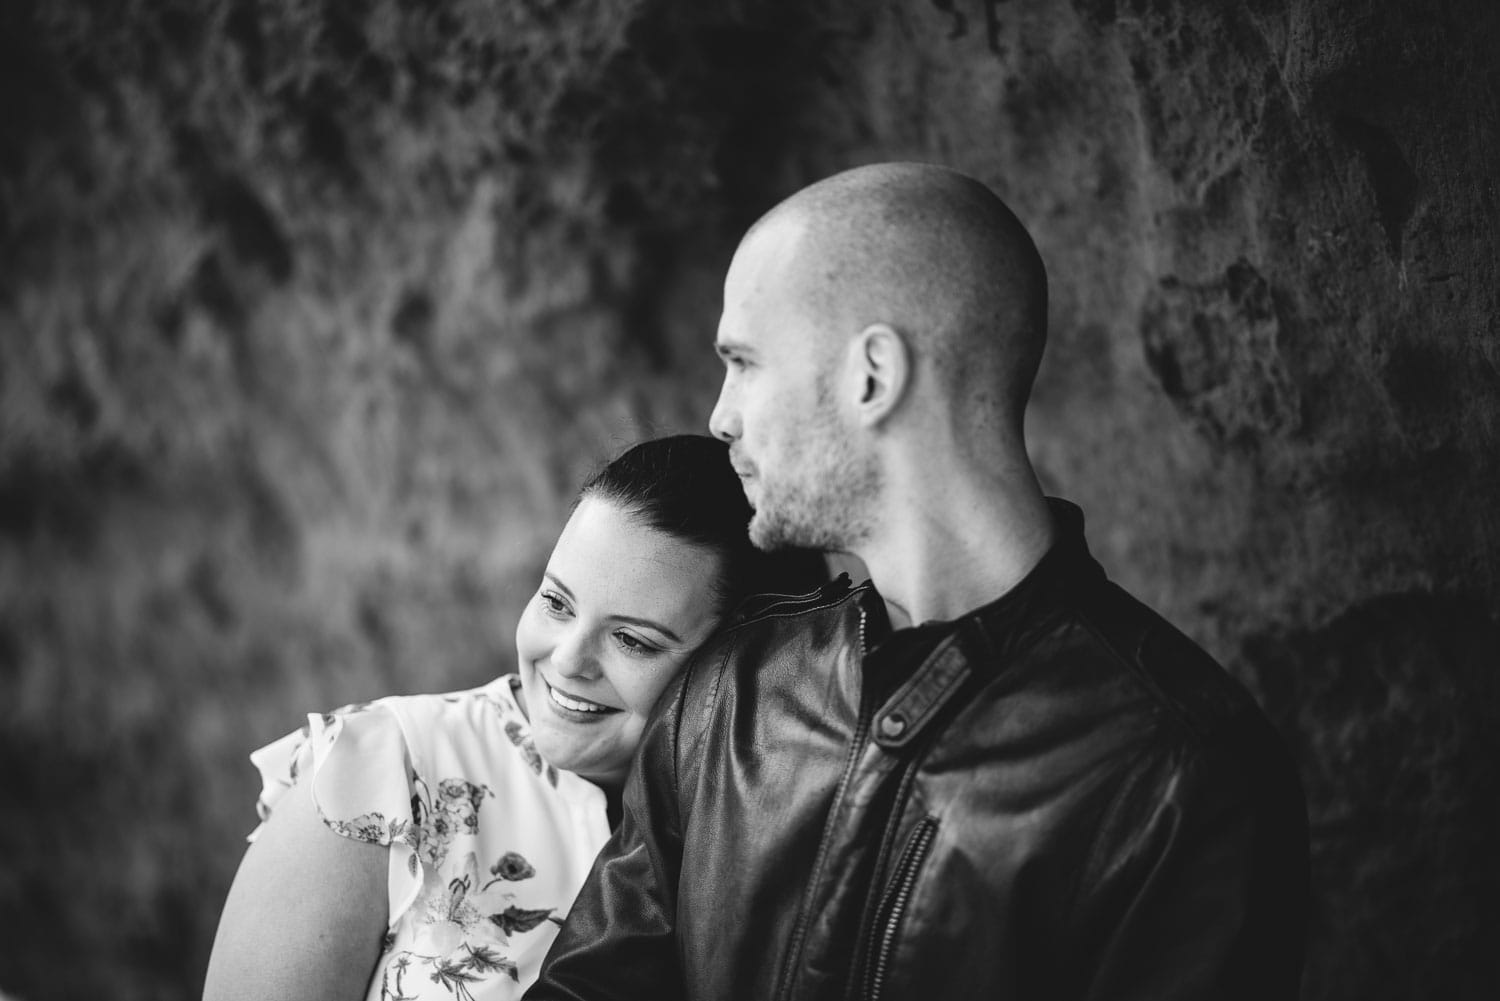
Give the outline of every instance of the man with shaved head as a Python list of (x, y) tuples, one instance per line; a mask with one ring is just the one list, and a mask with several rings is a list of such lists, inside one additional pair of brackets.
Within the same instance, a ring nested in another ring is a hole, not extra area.
[(622, 822), (596, 864), (529, 998), (843, 999), (847, 998), (1148, 999), (1297, 997), (1308, 881), (1305, 811), (1294, 767), (1251, 698), (1202, 650), (1110, 581), (1087, 551), (1079, 509), (1043, 495), (1024, 448), (1023, 413), (1046, 338), (1046, 275), (1036, 248), (1017, 218), (980, 182), (933, 165), (881, 164), (841, 173), (793, 195), (754, 225), (730, 263), (716, 345), (727, 372), (709, 427), (727, 442), (754, 511), (750, 535), (760, 547), (805, 546), (860, 556), (873, 580), (852, 588), (845, 577), (812, 595), (755, 599), (697, 657), (659, 704), (625, 793)]

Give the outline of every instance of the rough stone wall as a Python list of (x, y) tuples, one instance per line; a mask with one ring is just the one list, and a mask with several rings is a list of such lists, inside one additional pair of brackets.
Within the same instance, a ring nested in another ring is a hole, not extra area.
[(1500, 174), (1500, 8), (1487, 1), (1252, 0), (1235, 4), (1155, 0), (697, 0), (448, 0), (14, 0), (0, 11), (0, 851), (0, 991), (30, 998), (193, 998), (256, 789), (244, 753), (297, 725), (299, 714), (378, 694), (472, 685), (511, 665), (510, 632), (578, 478), (601, 457), (645, 434), (702, 427), (717, 384), (710, 342), (723, 267), (743, 226), (781, 196), (830, 171), (880, 158), (936, 159), (990, 182), (1032, 227), (1053, 276), (1052, 340), (1029, 419), (1035, 456), (1049, 487), (1084, 504), (1095, 548), (1110, 571), (1198, 638), (1252, 686), (1301, 756), (1317, 867), (1307, 999), (1489, 997), (1496, 992), (1500, 753)]

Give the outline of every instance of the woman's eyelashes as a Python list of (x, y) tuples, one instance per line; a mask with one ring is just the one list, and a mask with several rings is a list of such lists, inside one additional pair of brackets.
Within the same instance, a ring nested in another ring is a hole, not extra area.
[[(626, 630), (617, 630), (613, 635), (617, 646), (627, 655), (635, 657), (650, 657), (662, 652), (662, 648)], [(565, 598), (556, 592), (544, 588), (537, 593), (547, 615), (557, 619), (567, 619), (572, 617), (573, 611)]]
[(623, 651), (632, 656), (650, 656), (661, 652), (660, 648), (624, 630), (615, 632), (615, 639)]
[(555, 592), (543, 589), (538, 594), (544, 605), (547, 612), (555, 617), (565, 617), (571, 614), (571, 609), (563, 597)]

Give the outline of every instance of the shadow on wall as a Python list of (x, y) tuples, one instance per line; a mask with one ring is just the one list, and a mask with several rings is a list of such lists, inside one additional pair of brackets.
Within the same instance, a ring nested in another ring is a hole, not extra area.
[(1461, 597), (1419, 593), (1382, 597), (1350, 610), (1317, 631), (1248, 639), (1246, 647), (1270, 711), (1302, 759), (1312, 834), (1315, 909), (1306, 994), (1312, 997), (1467, 997), (1484, 984), (1500, 984), (1500, 958), (1475, 948), (1495, 927), (1500, 876), (1490, 859), (1500, 828), (1491, 805), (1500, 797), (1500, 775), (1492, 765), (1500, 755), (1500, 730), (1495, 726), (1500, 699), (1500, 626), (1485, 609)]

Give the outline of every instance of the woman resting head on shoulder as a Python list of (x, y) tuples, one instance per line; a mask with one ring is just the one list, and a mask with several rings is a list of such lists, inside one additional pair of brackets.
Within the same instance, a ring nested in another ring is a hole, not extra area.
[(704, 436), (686, 435), (647, 442), (628, 450), (585, 483), (570, 518), (560, 534), (538, 588), (518, 624), (516, 640), (522, 709), (527, 713), (536, 748), (544, 760), (582, 776), (617, 798), (651, 708), (687, 659), (741, 599), (754, 593), (812, 591), (827, 578), (821, 557), (803, 551), (766, 554), (749, 543), (750, 509), (724, 443)]
[(763, 554), (748, 542), (749, 509), (723, 443), (700, 435), (647, 441), (625, 452), (585, 483), (516, 631), (518, 671), (477, 689), (449, 694), (393, 697), (308, 717), (308, 725), (251, 755), (264, 780), (258, 827), (226, 901), (208, 969), (204, 1001), (251, 999), (517, 999), (538, 975), (541, 962), (610, 829), (621, 788), (652, 708), (673, 678), (739, 600), (757, 592), (809, 592), (824, 580), (822, 558), (803, 552)]

